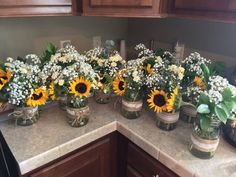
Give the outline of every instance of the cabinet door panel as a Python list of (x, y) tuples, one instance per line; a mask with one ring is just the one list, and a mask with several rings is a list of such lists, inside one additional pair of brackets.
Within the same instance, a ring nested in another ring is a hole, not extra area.
[(178, 177), (178, 175), (177, 175), (162, 164), (153, 158), (145, 152), (139, 148), (135, 145), (131, 143), (129, 143), (128, 146), (128, 164), (135, 168), (137, 171), (145, 177), (159, 176), (160, 177)]
[(126, 177), (144, 177), (140, 174), (134, 169), (130, 166), (128, 164), (127, 169), (127, 173)]
[(229, 9), (231, 11), (236, 11), (236, 0), (229, 0), (228, 10)]
[(175, 8), (180, 9), (197, 10), (214, 10), (212, 11), (226, 10), (228, 5), (228, 1), (226, 0), (194, 0), (175, 0)]
[(60, 161), (59, 162), (45, 168), (29, 176), (32, 177), (85, 177), (110, 177), (111, 175), (111, 165), (112, 163), (110, 157), (110, 142), (109, 138), (107, 138), (83, 150)]
[(153, 4), (152, 1), (154, 0), (91, 0), (91, 6), (109, 6), (116, 7), (116, 6), (120, 7), (124, 6), (129, 7), (146, 7), (150, 6), (150, 8)]

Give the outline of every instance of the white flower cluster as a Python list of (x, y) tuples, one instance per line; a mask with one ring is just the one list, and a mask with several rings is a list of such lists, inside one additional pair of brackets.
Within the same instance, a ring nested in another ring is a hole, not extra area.
[(210, 89), (203, 92), (209, 97), (210, 101), (211, 102), (216, 104), (220, 103), (223, 99), (222, 92), (223, 92), (225, 88), (230, 88), (234, 96), (236, 92), (236, 88), (233, 86), (229, 84), (228, 80), (222, 77), (217, 75), (218, 76), (212, 76), (209, 78), (209, 82), (208, 84), (210, 88)]
[(101, 72), (101, 68), (104, 72), (112, 77), (115, 77), (119, 70), (125, 65), (126, 61), (122, 59), (122, 58), (117, 51), (113, 51), (111, 55), (107, 58), (103, 58), (103, 54), (104, 50), (103, 48), (96, 48), (92, 50), (91, 50), (86, 53), (87, 58), (86, 61), (91, 64), (97, 73)]
[(211, 63), (211, 61), (206, 59), (206, 58), (200, 56), (200, 54), (196, 52), (192, 53), (191, 52), (190, 56), (189, 56), (184, 60), (182, 62), (183, 67), (186, 69), (186, 73), (194, 73), (194, 75), (202, 76), (203, 74), (203, 70), (202, 72), (201, 65), (203, 64), (207, 64)]
[[(41, 79), (39, 75), (41, 71), (39, 67), (39, 65), (33, 64), (31, 63), (40, 63), (37, 60), (40, 58), (35, 55), (31, 54), (26, 56), (26, 60), (25, 62), (17, 59), (15, 60), (11, 58), (7, 58), (8, 63), (5, 63), (6, 68), (11, 71), (12, 74), (13, 72), (13, 78), (11, 82), (9, 83), (9, 87), (7, 91), (9, 92), (9, 103), (13, 104), (14, 105), (21, 106), (25, 104), (26, 99), (33, 91), (33, 86), (37, 86), (41, 83)], [(28, 61), (30, 60), (30, 59), (35, 61), (33, 62)]]
[(128, 61), (125, 70), (125, 71), (126, 72), (120, 71), (123, 72), (123, 77), (126, 78), (128, 85), (127, 83), (127, 88), (133, 90), (139, 90), (143, 84), (144, 80), (144, 73), (142, 68), (144, 59), (135, 59), (133, 60)]
[(98, 77), (98, 76), (94, 71), (90, 64), (88, 64), (84, 62), (77, 62), (72, 65), (65, 67), (59, 75), (57, 79), (56, 78), (55, 83), (60, 85), (61, 86), (65, 84), (63, 83), (67, 83), (81, 76), (89, 80), (93, 83), (93, 88), (97, 88), (96, 80)]
[(65, 63), (70, 63), (74, 61), (80, 60), (81, 61), (85, 61), (86, 58), (81, 56), (77, 51), (74, 46), (68, 45), (64, 48), (61, 48), (55, 55), (51, 56), (51, 61)]
[(141, 43), (135, 46), (135, 50), (141, 50), (138, 55), (139, 58), (144, 57), (154, 57), (155, 55), (153, 51), (153, 50), (148, 49), (144, 44)]
[(184, 76), (185, 69), (183, 67), (175, 65), (171, 64), (173, 65), (170, 65), (168, 69), (170, 69), (168, 70), (172, 72), (179, 78), (177, 79), (182, 80)]

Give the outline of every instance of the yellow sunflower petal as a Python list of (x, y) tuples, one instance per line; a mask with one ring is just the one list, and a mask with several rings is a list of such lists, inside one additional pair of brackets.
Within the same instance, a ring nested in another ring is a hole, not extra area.
[(120, 96), (124, 94), (126, 89), (127, 84), (125, 80), (121, 77), (117, 77), (113, 82), (113, 87), (114, 91), (117, 95), (121, 95)]
[(91, 89), (91, 83), (90, 81), (83, 78), (84, 77), (80, 77), (74, 80), (75, 81), (70, 82), (70, 86), (69, 87), (70, 93), (77, 97), (88, 97), (90, 93)]
[(147, 101), (149, 103), (149, 107), (152, 109), (154, 109), (154, 111), (159, 113), (163, 111), (166, 111), (167, 107), (168, 99), (167, 94), (162, 90), (152, 90), (150, 94), (149, 95), (148, 94), (149, 98)]
[(35, 89), (33, 93), (28, 97), (26, 102), (27, 106), (38, 106), (46, 104), (47, 98), (48, 100), (48, 95), (46, 90), (45, 90), (41, 87), (37, 88), (39, 89)]

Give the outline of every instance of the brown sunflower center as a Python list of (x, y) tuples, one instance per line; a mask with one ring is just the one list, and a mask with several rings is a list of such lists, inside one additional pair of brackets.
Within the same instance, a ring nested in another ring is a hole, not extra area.
[(160, 107), (164, 106), (166, 103), (165, 97), (163, 95), (159, 94), (158, 94), (156, 95), (155, 95), (153, 100), (155, 105), (159, 106)]
[(43, 95), (41, 92), (38, 96), (38, 94), (33, 94), (32, 96), (33, 100), (39, 100)]
[(75, 88), (77, 92), (81, 93), (83, 93), (81, 94), (86, 93), (87, 89), (87, 87), (84, 83), (80, 83), (78, 84), (77, 84)]
[(124, 89), (124, 81), (120, 81), (118, 85), (119, 90), (123, 91)]
[(9, 79), (5, 76), (1, 77), (1, 79), (5, 80)]

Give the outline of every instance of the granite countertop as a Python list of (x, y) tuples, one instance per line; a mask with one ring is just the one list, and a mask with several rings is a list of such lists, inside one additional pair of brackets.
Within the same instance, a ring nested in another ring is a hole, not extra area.
[(187, 148), (190, 141), (191, 125), (179, 121), (177, 128), (170, 132), (163, 131), (156, 127), (153, 113), (149, 111), (144, 111), (141, 117), (137, 119), (131, 120), (122, 117), (119, 113), (118, 105), (116, 109), (113, 104), (102, 105), (90, 100), (91, 113), (89, 122), (86, 126), (79, 128), (73, 128), (69, 126), (66, 120), (66, 112), (59, 109), (57, 105), (52, 105), (44, 109), (39, 120), (35, 125), (26, 127), (15, 126), (14, 120), (3, 121), (0, 125), (2, 133), (20, 168), (21, 174), (24, 174), (79, 148), (97, 139), (114, 131), (118, 131), (140, 147), (153, 157), (158, 160), (179, 175), (185, 177), (236, 177), (236, 149), (231, 146), (221, 138), (219, 146), (215, 155), (212, 159), (206, 160), (199, 159), (191, 155)]

